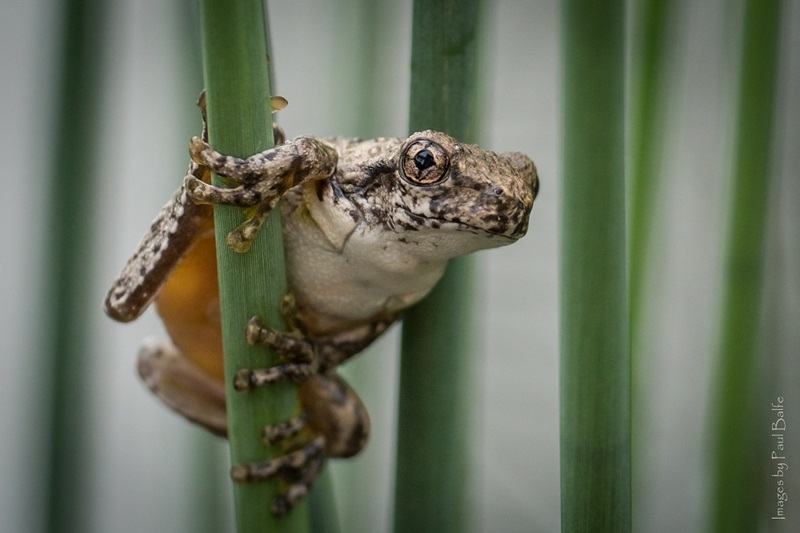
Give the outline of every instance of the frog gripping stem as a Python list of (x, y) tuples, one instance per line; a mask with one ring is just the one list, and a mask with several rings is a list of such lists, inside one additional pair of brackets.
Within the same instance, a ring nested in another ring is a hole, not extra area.
[(246, 342), (252, 346), (266, 346), (276, 351), (286, 362), (268, 368), (250, 369), (239, 370), (234, 377), (234, 388), (238, 391), (243, 392), (280, 381), (288, 380), (298, 384), (307, 380), (319, 369), (316, 361), (314, 345), (309, 340), (277, 331), (264, 325), (259, 317), (253, 317), (249, 321), (245, 331)]
[(285, 380), (289, 380), (297, 384), (304, 382), (314, 373), (309, 364), (299, 364), (289, 363), (287, 364), (280, 364), (272, 367), (260, 369), (243, 369), (237, 372), (234, 378), (234, 388), (240, 392), (245, 392), (252, 389)]
[(245, 333), (246, 342), (252, 346), (266, 346), (285, 356), (289, 356), (292, 362), (303, 362), (310, 363), (313, 359), (315, 351), (313, 343), (307, 339), (284, 333), (279, 332), (269, 327), (265, 327), (262, 321), (259, 317), (252, 317), (249, 321), (246, 328)]
[[(279, 477), (281, 493), (271, 502), (274, 514), (284, 515), (307, 494), (327, 457), (352, 457), (364, 447), (370, 431), (369, 413), (354, 390), (335, 372), (338, 366), (368, 347), (398, 319), (401, 313), (429, 293), (451, 257), (508, 244), (523, 236), (539, 183), (533, 162), (519, 154), (499, 154), (458, 142), (442, 132), (420, 131), (407, 139), (381, 138), (371, 140), (300, 137), (247, 158), (228, 157), (210, 148), (204, 127), (203, 138), (194, 138), (189, 146), (192, 162), (181, 186), (158, 215), (108, 293), (104, 309), (115, 321), (133, 321), (154, 301), (170, 335), (169, 342), (146, 343), (139, 355), (139, 373), (149, 388), (170, 408), (217, 434), (227, 435), (230, 402), (226, 402), (223, 372), (209, 372), (207, 348), (217, 346), (215, 364), (223, 367), (218, 277), (207, 274), (221, 239), (237, 253), (247, 252), (270, 214), (277, 208), (282, 219), (287, 268), (291, 274), (283, 313), (289, 332), (269, 328), (256, 317), (249, 320), (244, 332), (247, 344), (274, 349), (281, 357), (272, 367), (254, 368), (248, 363), (235, 368), (233, 387), (241, 393), (282, 381), (296, 385), (301, 409), (293, 418), (261, 428), (263, 444), (279, 447), (283, 456), (252, 464), (237, 464), (230, 473), (239, 484)], [(241, 209), (239, 226), (215, 236), (212, 204)], [(207, 310), (200, 319), (195, 319), (194, 310)], [(222, 179), (211, 184), (212, 171)], [(237, 314), (236, 325), (248, 319)]]
[[(271, 511), (278, 516), (284, 516), (307, 494), (322, 468), (326, 455), (326, 436), (314, 432), (307, 424), (308, 417), (305, 411), (298, 416), (281, 423), (268, 426), (263, 429), (262, 440), (267, 445), (282, 445), (288, 449), (288, 453), (267, 461), (235, 465), (231, 468), (231, 478), (238, 483), (260, 482), (275, 477), (281, 477), (288, 485), (272, 502)], [(245, 332), (246, 342), (253, 346), (264, 346), (275, 350), (285, 362), (265, 368), (239, 370), (234, 377), (234, 388), (240, 392), (246, 392), (255, 388), (287, 380), (299, 385), (307, 380), (319, 370), (316, 362), (314, 345), (311, 341), (266, 327), (259, 317), (253, 317), (248, 322)]]
[(232, 185), (228, 187), (217, 187), (191, 174), (186, 176), (183, 185), (189, 197), (197, 204), (225, 205), (252, 209), (245, 221), (228, 235), (227, 244), (240, 254), (248, 251), (260, 228), (286, 191), (309, 180), (327, 179), (335, 172), (339, 156), (335, 149), (314, 138), (300, 137), (244, 159), (221, 154), (213, 149), (202, 138), (194, 137), (190, 142), (190, 156), (194, 163), (215, 173)]
[(271, 460), (252, 463), (244, 465), (234, 465), (231, 469), (231, 478), (238, 483), (246, 483), (263, 481), (278, 476), (284, 477), (289, 487), (273, 500), (271, 509), (273, 513), (279, 516), (285, 516), (301, 499), (307, 495), (313, 483), (318, 476), (324, 464), (325, 454), (325, 437), (318, 436), (310, 442), (296, 450)]
[(304, 471), (306, 466), (313, 463), (313, 459), (323, 456), (325, 437), (319, 436), (301, 448), (271, 460), (252, 463), (245, 465), (234, 465), (231, 470), (231, 476), (234, 481), (241, 483), (267, 480), (279, 474), (293, 473)]
[(272, 446), (295, 437), (304, 429), (307, 427), (307, 415), (304, 413), (299, 416), (290, 419), (283, 423), (271, 425), (264, 428), (262, 434), (262, 440), (264, 444)]

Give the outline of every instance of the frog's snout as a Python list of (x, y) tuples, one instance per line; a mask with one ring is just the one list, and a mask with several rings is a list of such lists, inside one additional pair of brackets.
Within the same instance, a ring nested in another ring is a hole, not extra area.
[(529, 218), (533, 204), (534, 189), (535, 185), (527, 180), (516, 179), (502, 184), (497, 184), (483, 192), (483, 200), (478, 202), (483, 212), (482, 219), (484, 229), (493, 234), (515, 240), (524, 236), (528, 228)]
[[(526, 205), (522, 202), (518, 202), (518, 211), (521, 215), (516, 226), (511, 233), (510, 237), (513, 239), (518, 239), (523, 237), (527, 233), (532, 206), (532, 202)], [(535, 199), (537, 186), (535, 181), (533, 187), (533, 195)]]
[(539, 189), (539, 182), (538, 173), (535, 164), (529, 157), (522, 153), (518, 152), (506, 152), (500, 155), (511, 167), (511, 174), (521, 180), (525, 187), (531, 191), (531, 204), (536, 199)]
[(537, 169), (533, 161), (527, 156), (519, 152), (506, 152), (501, 155), (510, 166), (511, 186), (509, 197), (510, 202), (507, 207), (509, 213), (516, 213), (510, 219), (516, 223), (508, 235), (513, 239), (519, 239), (527, 232), (531, 210), (539, 191), (539, 181)]

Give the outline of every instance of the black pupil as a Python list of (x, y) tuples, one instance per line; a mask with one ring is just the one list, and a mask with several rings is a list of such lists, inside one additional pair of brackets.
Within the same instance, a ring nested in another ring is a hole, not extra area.
[(423, 149), (418, 152), (414, 157), (414, 161), (417, 167), (421, 171), (427, 169), (435, 164), (435, 159), (432, 153), (427, 149)]

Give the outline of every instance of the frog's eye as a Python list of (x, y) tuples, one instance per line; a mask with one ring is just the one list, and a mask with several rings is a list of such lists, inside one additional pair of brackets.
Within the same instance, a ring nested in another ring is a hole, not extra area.
[(414, 142), (407, 147), (401, 158), (402, 176), (411, 183), (422, 185), (432, 185), (442, 180), (446, 176), (449, 166), (449, 157), (442, 147), (432, 141), (422, 139)]

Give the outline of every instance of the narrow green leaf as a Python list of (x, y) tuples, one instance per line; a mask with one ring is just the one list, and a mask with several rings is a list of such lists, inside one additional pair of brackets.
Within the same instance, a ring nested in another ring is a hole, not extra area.
[(52, 384), (39, 391), (48, 402), (49, 457), (44, 459), (48, 467), (44, 508), (46, 532), (66, 532), (86, 530), (89, 525), (84, 503), (90, 483), (86, 465), (91, 464), (88, 411), (89, 369), (87, 346), (91, 346), (86, 317), (99, 313), (97, 302), (91, 301), (89, 285), (96, 281), (87, 275), (89, 259), (92, 255), (92, 210), (86, 208), (96, 197), (95, 153), (97, 144), (98, 122), (103, 58), (105, 47), (106, 3), (101, 0), (69, 0), (61, 6), (58, 73), (55, 77), (55, 116), (49, 205), (43, 212), (49, 219), (45, 240), (44, 263), (50, 267), (44, 285), (41, 322), (42, 326), (40, 369), (50, 373)]
[[(242, 221), (242, 213), (235, 208), (215, 207), (215, 215), (226, 383), (229, 435), (233, 465), (273, 458), (281, 450), (270, 450), (261, 443), (261, 431), (265, 425), (283, 421), (292, 416), (296, 406), (295, 388), (290, 384), (280, 384), (244, 394), (232, 389), (233, 375), (242, 368), (263, 368), (275, 363), (275, 356), (262, 349), (247, 346), (244, 340), (244, 327), (250, 316), (259, 315), (272, 327), (284, 328), (279, 311), (279, 302), (286, 288), (280, 218), (275, 212), (260, 231), (251, 251), (245, 254), (236, 254), (225, 245), (225, 236)], [(207, 97), (210, 144), (223, 153), (244, 158), (273, 146), (269, 97), (270, 89), (264, 9), (261, 0), (202, 0), (200, 17), (203, 42), (204, 79)], [(306, 507), (303, 503), (286, 518), (278, 519), (270, 512), (271, 502), (279, 490), (278, 482), (271, 481), (246, 485), (234, 485), (234, 499), (237, 530), (242, 533), (260, 531), (304, 531), (308, 528)]]
[(670, 38), (675, 32), (675, 3), (668, 0), (638, 0), (632, 4), (635, 11), (633, 32), (631, 86), (630, 177), (629, 206), (630, 307), (632, 342), (632, 353), (635, 359), (637, 354), (635, 345), (639, 331), (640, 309), (644, 296), (644, 280), (651, 239), (652, 217), (658, 183), (660, 160), (664, 143), (664, 98), (670, 62)]
[(756, 352), (759, 327), (758, 313), (763, 278), (768, 196), (771, 178), (771, 157), (776, 86), (781, 3), (749, 0), (745, 3), (741, 64), (733, 172), (732, 199), (725, 267), (725, 281), (715, 408), (716, 418), (712, 530), (723, 533), (756, 531), (761, 487), (757, 458), (759, 428), (754, 424), (761, 419), (758, 403), (761, 399), (758, 366), (761, 356)]
[[(403, 323), (394, 527), (396, 532), (417, 531), (462, 531), (466, 528), (467, 465), (469, 388), (473, 355), (469, 333), (473, 329), (472, 306), (472, 260), (460, 258), (451, 262), (444, 277), (430, 295), (406, 314)], [(474, 142), (476, 106), (477, 43), (480, 14), (480, 0), (415, 0), (413, 12), (413, 34), (410, 111), (410, 130), (434, 129), (447, 132), (465, 142)]]
[[(189, 452), (191, 456), (191, 471), (187, 482), (190, 487), (188, 498), (191, 503), (187, 510), (189, 516), (187, 529), (193, 533), (217, 533), (230, 527), (231, 516), (227, 507), (228, 485), (219, 482), (220, 474), (226, 467), (229, 460), (223, 452), (223, 444), (218, 437), (199, 429), (192, 432)], [(176, 73), (179, 80), (181, 99), (177, 103), (182, 110), (181, 121), (185, 126), (185, 136), (197, 135), (199, 114), (195, 101), (202, 85), (202, 65), (198, 37), (199, 19), (198, 4), (196, 0), (183, 0), (172, 7), (179, 15), (173, 17), (177, 34), (178, 53), (184, 60), (180, 66), (180, 72)], [(171, 188), (175, 186), (175, 175), (164, 174)]]
[(570, 0), (563, 5), (564, 43), (563, 61), (564, 129), (563, 175), (561, 217), (561, 285), (560, 334), (561, 343), (560, 390), (562, 531), (623, 532), (631, 530), (630, 479), (630, 403), (625, 214), (624, 133), (624, 37), (625, 1)]
[(315, 483), (314, 488), (309, 495), (309, 515), (310, 531), (313, 533), (340, 533), (337, 504), (333, 487), (333, 481), (330, 469), (326, 464)]
[(659, 185), (662, 181), (660, 171), (666, 136), (665, 112), (668, 104), (672, 55), (675, 45), (677, 4), (669, 0), (637, 0), (632, 3), (631, 55), (629, 125), (628, 228), (629, 287), (632, 419), (632, 459), (633, 507), (637, 506), (637, 497), (648, 492), (645, 488), (653, 481), (638, 473), (639, 460), (648, 450), (638, 445), (640, 436), (648, 434), (653, 423), (651, 399), (646, 390), (640, 390), (639, 384), (649, 363), (648, 326), (643, 320), (642, 312), (649, 295), (646, 282), (654, 277), (649, 265), (656, 265), (658, 247), (651, 245), (654, 239), (653, 222)]

